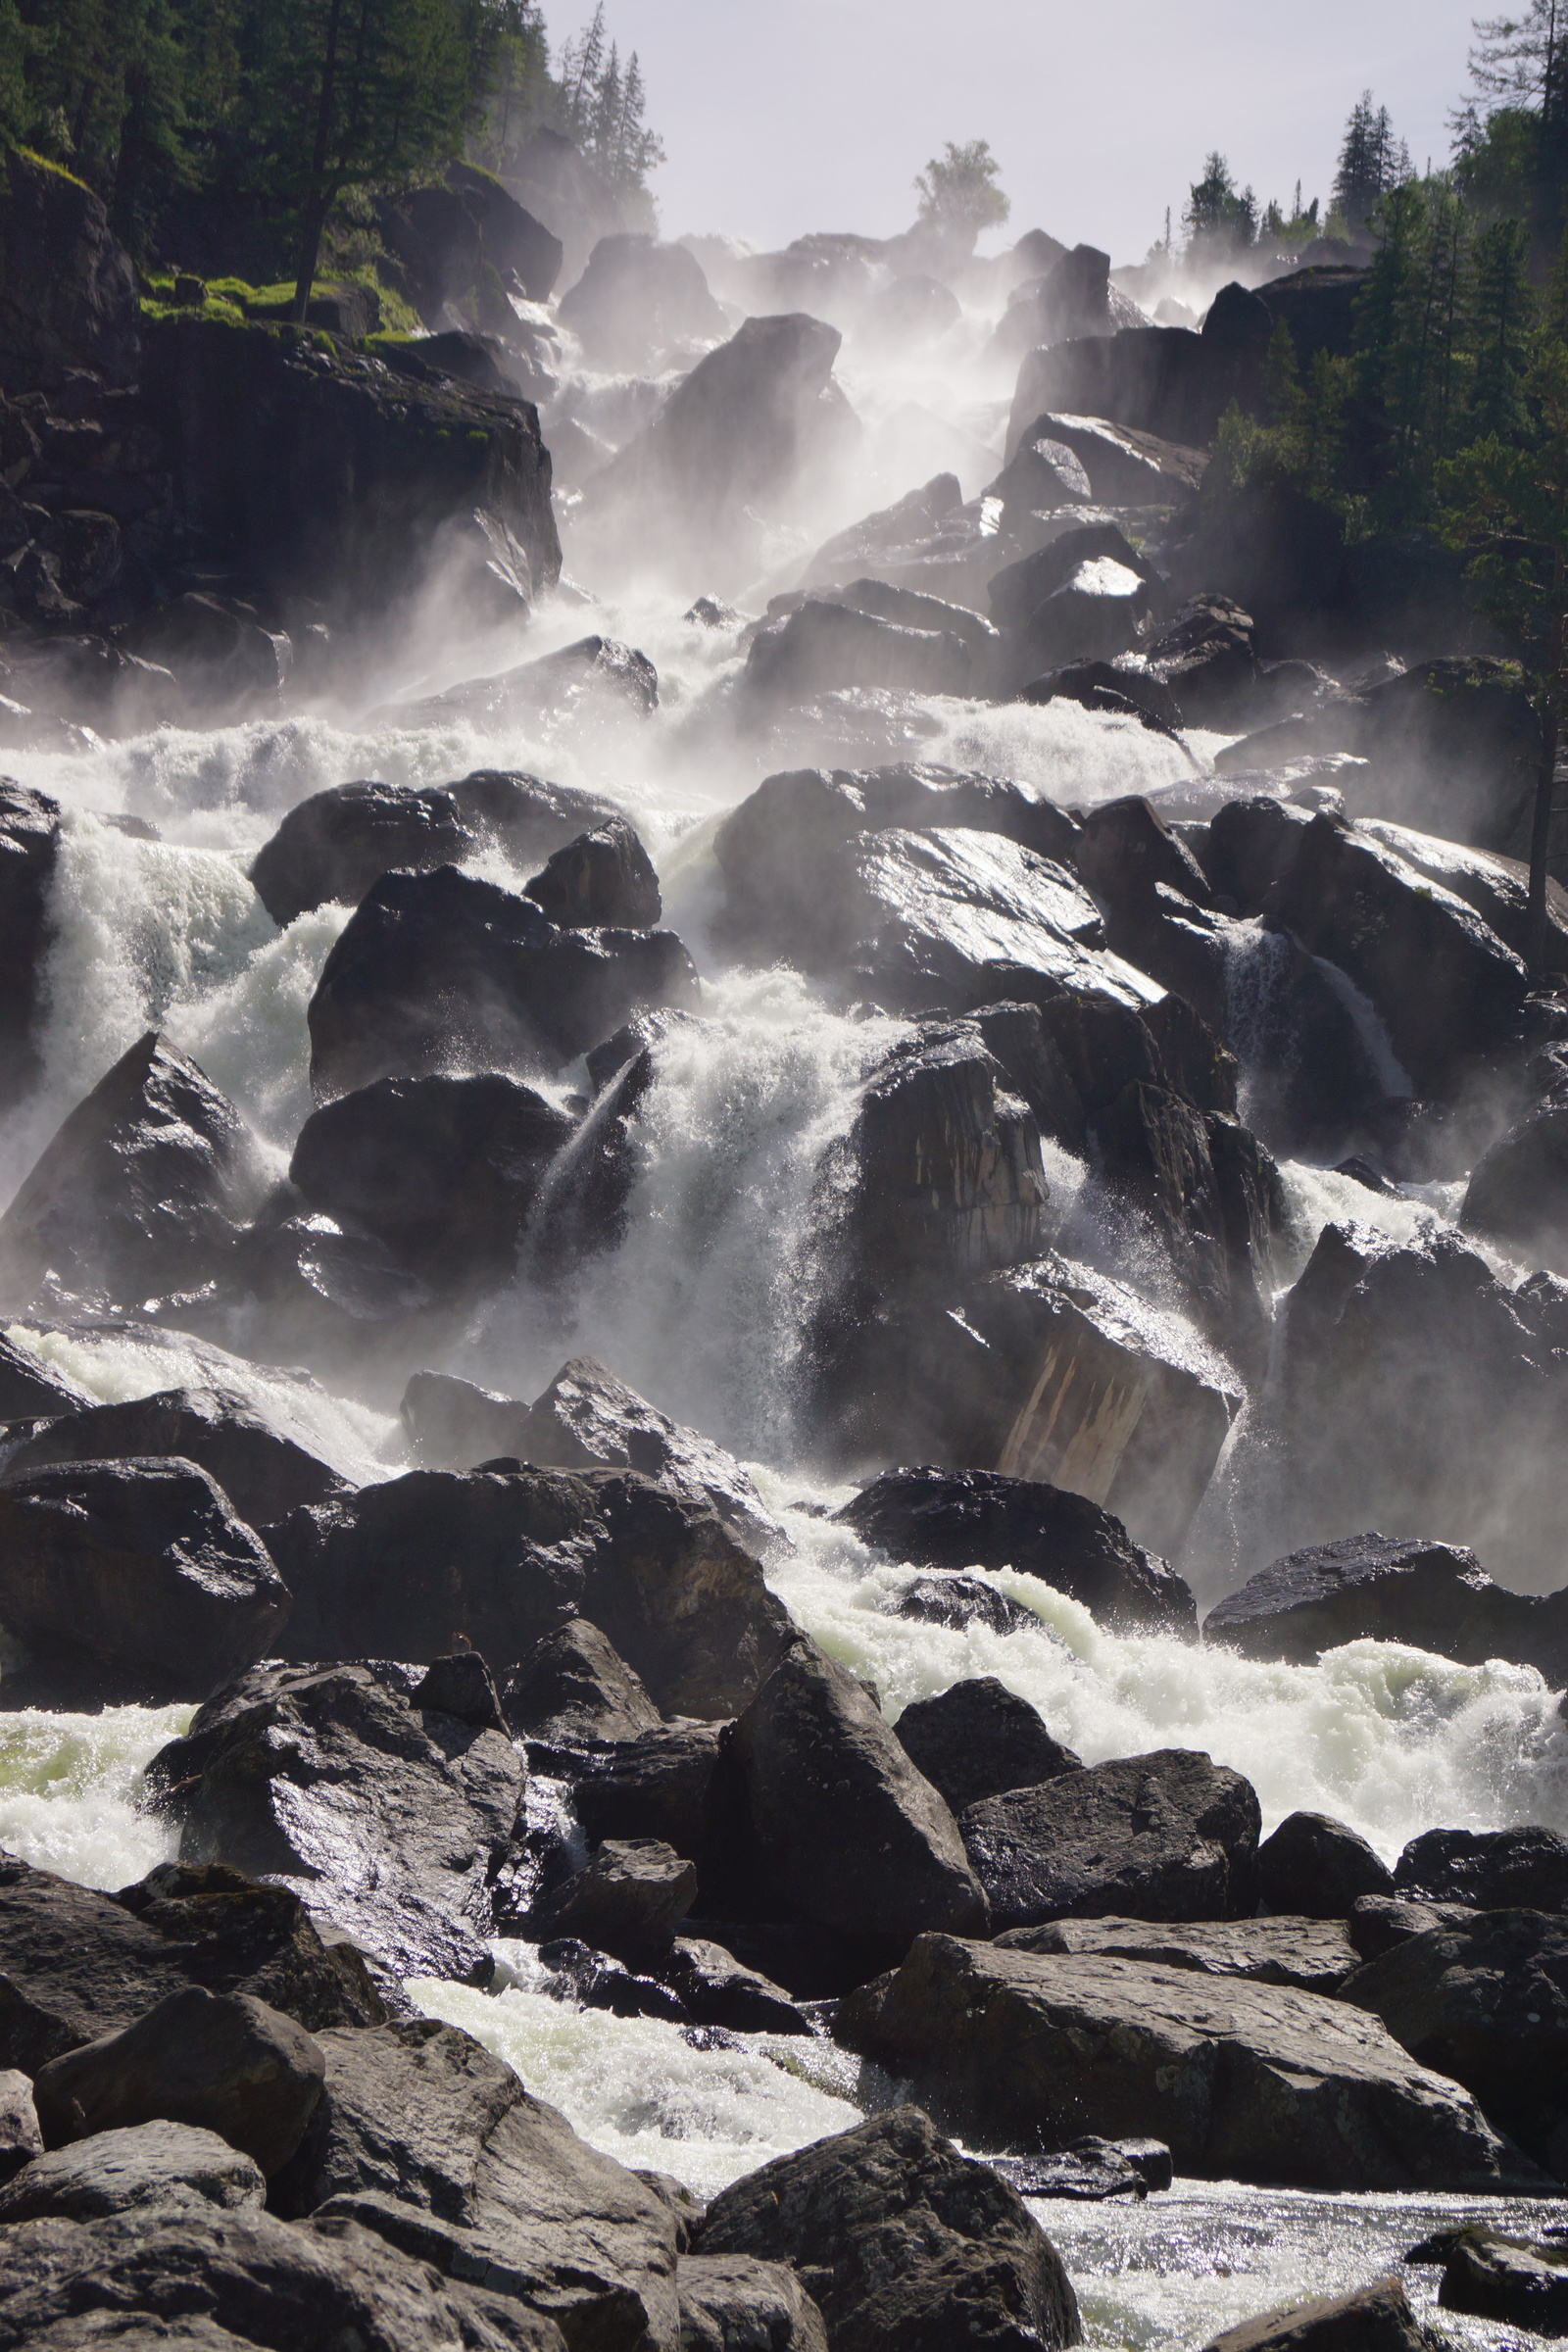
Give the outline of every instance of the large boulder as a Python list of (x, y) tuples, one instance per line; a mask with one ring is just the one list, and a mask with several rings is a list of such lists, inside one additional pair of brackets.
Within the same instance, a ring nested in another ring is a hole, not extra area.
[(400, 268), (406, 293), (429, 327), (445, 326), (454, 313), (471, 315), (488, 326), (494, 310), (505, 319), (505, 295), (509, 285), (530, 302), (545, 303), (558, 279), (563, 262), (563, 243), (490, 172), (452, 161), (436, 182), (376, 195), (372, 207), (376, 227), (386, 250)]
[(809, 1645), (799, 1642), (767, 1680), (735, 1725), (733, 1750), (744, 1786), (747, 1821), (743, 1848), (767, 1913), (799, 1916), (878, 1946), (901, 1948), (925, 1927), (984, 1933), (987, 1905), (948, 1807), (916, 1769), (860, 1682)]
[(323, 1501), (346, 1489), (347, 1481), (234, 1392), (213, 1386), (172, 1389), (122, 1403), (84, 1403), (80, 1409), (63, 1411), (5, 1460), (4, 1478), (14, 1482), (53, 1464), (99, 1462), (134, 1456), (178, 1456), (197, 1465), (223, 1492), (238, 1518), (254, 1529), (264, 1527), (300, 1505)]
[(579, 835), (553, 854), (542, 870), (525, 885), (525, 891), (561, 928), (647, 928), (659, 923), (662, 907), (657, 872), (640, 839), (626, 819), (617, 815)]
[(648, 234), (623, 233), (603, 237), (594, 247), (584, 272), (559, 301), (558, 318), (575, 333), (592, 365), (621, 372), (657, 366), (669, 349), (696, 340), (716, 341), (726, 336), (726, 316), (712, 297), (698, 259), (684, 244), (663, 244)]
[(904, 1563), (936, 1568), (1008, 1568), (1033, 1575), (1078, 1601), (1105, 1625), (1192, 1637), (1197, 1627), (1196, 1605), (1185, 1580), (1131, 1539), (1120, 1521), (1086, 1495), (1036, 1480), (978, 1470), (949, 1472), (920, 1468), (885, 1472), (836, 1514), (858, 1535)]
[(959, 1819), (965, 1849), (988, 1897), (997, 1930), (1027, 1927), (1057, 1918), (1108, 1916), (1165, 1921), (1246, 1918), (1256, 1908), (1260, 1809), (1250, 1782), (1200, 1752), (1170, 1749), (1070, 1772), (1034, 1787), (1018, 1787), (971, 1805)]
[(607, 1838), (657, 1838), (705, 1864), (729, 1787), (726, 1762), (728, 1727), (714, 1723), (688, 1723), (633, 1729), (614, 1739), (615, 1744), (572, 1758), (573, 1804), (585, 1835), (593, 1843)]
[(1550, 2237), (1533, 2242), (1473, 2225), (1453, 2232), (1439, 2292), (1440, 2306), (1541, 2336), (1555, 2337), (1568, 2333), (1568, 2249)]
[(1363, 1897), (1389, 1896), (1394, 1892), (1394, 1875), (1366, 1840), (1345, 1825), (1315, 1812), (1298, 1811), (1287, 1816), (1257, 1849), (1260, 1891), (1272, 1912), (1345, 1921)]
[(678, 2273), (680, 2339), (687, 2352), (744, 2352), (745, 2347), (765, 2342), (771, 2352), (828, 2352), (821, 2314), (789, 2263), (761, 2262), (748, 2255), (682, 2255)]
[(312, 1208), (348, 1226), (366, 1228), (438, 1293), (493, 1286), (514, 1274), (520, 1244), (552, 1164), (576, 1131), (571, 1117), (529, 1087), (498, 1072), (469, 1076), (385, 1077), (324, 1103), (305, 1122), (294, 1148), (289, 1176)]
[(45, 2154), (41, 2150), (0, 2193), (0, 2224), (45, 2219), (87, 2221), (116, 2213), (200, 2198), (222, 2210), (260, 2210), (266, 2201), (266, 2178), (257, 2163), (212, 2130), (176, 2122), (158, 2121), (98, 2132)]
[(1324, 1995), (1335, 1995), (1358, 1965), (1358, 1954), (1342, 1922), (1272, 1916), (1228, 1922), (1167, 1923), (1119, 1918), (1060, 1920), (1038, 1926), (1008, 1930), (997, 1938), (998, 1947), (1044, 1955), (1106, 1955), (1217, 1977), (1237, 1977)]
[(613, 1032), (637, 1012), (662, 1004), (696, 1006), (699, 989), (689, 955), (672, 932), (559, 929), (529, 898), (446, 865), (425, 874), (387, 873), (374, 885), (329, 953), (309, 1008), (313, 1089), (321, 1101), (386, 1077), (413, 1077), (463, 1064), (526, 1073), (552, 1071)]
[(1054, 1739), (1037, 1710), (992, 1675), (956, 1682), (946, 1692), (905, 1706), (895, 1727), (898, 1740), (921, 1775), (935, 1788), (956, 1817), (975, 1802), (1009, 1789), (1035, 1786), (1081, 1767), (1081, 1758)]
[(170, 1995), (130, 2026), (49, 2061), (34, 2080), (34, 2097), (46, 2146), (59, 2147), (93, 2134), (165, 2120), (213, 2132), (251, 2158), (266, 2176), (276, 2172), (296, 2153), (322, 2089), (325, 2066), (319, 2047), (296, 2022), (246, 1994), (218, 1995), (191, 1985)]
[(262, 1541), (236, 1518), (224, 1494), (196, 1463), (174, 1456), (63, 1463), (0, 1481), (0, 1623), (87, 1695), (120, 1695), (119, 1678), (165, 1695), (201, 1698), (231, 1674), (274, 1647), (289, 1613), (290, 1595)]
[(800, 314), (747, 318), (735, 335), (701, 360), (662, 406), (652, 422), (594, 476), (585, 496), (584, 526), (612, 541), (633, 530), (644, 560), (728, 592), (749, 578), (761, 548), (761, 519), (787, 514), (803, 494), (819, 495), (822, 475), (858, 438), (858, 424), (831, 375), (842, 338), (836, 328)]
[(1568, 1592), (1544, 1596), (1519, 1594), (1494, 1584), (1468, 1548), (1413, 1539), (1389, 1539), (1374, 1532), (1304, 1549), (1275, 1562), (1213, 1607), (1204, 1620), (1204, 1638), (1250, 1656), (1309, 1665), (1326, 1649), (1364, 1639), (1400, 1642), (1474, 1665), (1497, 1656), (1540, 1665), (1549, 1675), (1568, 1665)]
[(1487, 2123), (1466, 2090), (1415, 2064), (1376, 2020), (1342, 2000), (1283, 1987), (1102, 1955), (1041, 1956), (929, 1934), (918, 1938), (901, 1970), (855, 1992), (840, 2009), (839, 2034), (899, 2076), (911, 2077), (944, 2115), (1015, 2143), (1059, 2145), (1088, 2129), (1105, 2137), (1152, 2132), (1167, 2142), (1179, 2173), (1314, 2189), (1540, 2190), (1543, 2175)]
[(502, 671), (467, 679), (434, 696), (381, 706), (367, 716), (366, 724), (427, 729), (465, 726), (488, 735), (567, 722), (577, 714), (601, 725), (641, 720), (659, 706), (658, 674), (647, 655), (625, 643), (594, 633), (538, 659)]
[(674, 2352), (678, 2341), (675, 2282), (675, 2218), (667, 2205), (635, 2175), (584, 2144), (557, 2111), (529, 2094), (512, 2071), (458, 2029), (421, 2020), (364, 2033), (325, 2034), (326, 2090), (300, 2158), (273, 2190), (277, 2210), (359, 2224), (417, 2260), (458, 2278), (478, 2278), (513, 2309), (531, 2307), (555, 2321), (575, 2352)]
[(1568, 1082), (1561, 1081), (1486, 1151), (1473, 1171), (1460, 1211), (1460, 1224), (1533, 1265), (1568, 1276)]
[(0, 1105), (11, 1107), (25, 1095), (40, 1073), (33, 1032), (42, 1002), (44, 961), (50, 934), (49, 906), (61, 830), (60, 805), (36, 789), (0, 777)]
[(1055, 258), (1039, 277), (1027, 278), (1014, 288), (989, 348), (993, 355), (1014, 357), (1032, 349), (1073, 337), (1105, 334), (1110, 329), (1109, 255), (1081, 243)]
[(571, 1618), (586, 1616), (605, 1633), (667, 1713), (731, 1716), (752, 1696), (793, 1638), (788, 1613), (766, 1589), (759, 1563), (714, 1514), (633, 1473), (562, 1471), (521, 1466), (455, 1474), (421, 1471), (291, 1515), (269, 1538), (296, 1597), (288, 1647), (299, 1658), (390, 1656), (423, 1663), (470, 1644), (503, 1676)]
[[(1297, 1544), (1317, 1546), (1366, 1529), (1400, 1526), (1438, 1530), (1450, 1545), (1472, 1545), (1498, 1575), (1537, 1591), (1561, 1582), (1560, 1507), (1554, 1470), (1568, 1423), (1566, 1366), (1551, 1334), (1551, 1296), (1526, 1286), (1510, 1291), (1479, 1253), (1443, 1229), (1403, 1244), (1369, 1225), (1327, 1225), (1284, 1305), (1278, 1360), (1282, 1534)], [(1467, 1564), (1450, 1579), (1450, 1599), (1479, 1595), (1495, 1622), (1531, 1627), (1530, 1643), (1547, 1635), (1560, 1602), (1524, 1612), (1515, 1594), (1486, 1594)], [(1422, 1641), (1421, 1623), (1411, 1620), (1405, 1634)]]
[(587, 1864), (549, 1895), (537, 1909), (536, 1922), (544, 1940), (570, 1936), (633, 1965), (660, 1955), (691, 1908), (697, 1889), (697, 1867), (660, 1839), (605, 1840)]
[(908, 626), (832, 599), (808, 598), (777, 624), (762, 630), (752, 642), (745, 673), (748, 690), (795, 703), (814, 695), (850, 689), (908, 689), (924, 695), (962, 695), (970, 689), (972, 663), (970, 648), (960, 636), (947, 630)]
[(562, 2334), (548, 2319), (516, 2304), (497, 2315), (487, 2288), (441, 2279), (425, 2261), (409, 2259), (372, 2232), (348, 2225), (295, 2228), (264, 2211), (222, 2211), (196, 2197), (152, 2211), (130, 2210), (79, 2222), (54, 2218), (20, 2222), (0, 2233), (0, 2348), (13, 2352), (27, 2346), (77, 2346), (109, 2328), (124, 2343), (197, 2342), (215, 2352), (323, 2352), (350, 2341), (368, 2352), (564, 2352)]
[(507, 1722), (514, 1735), (543, 1746), (572, 1746), (632, 1740), (662, 1725), (662, 1717), (643, 1685), (600, 1630), (585, 1619), (573, 1619), (535, 1644), (506, 1683), (504, 1702)]
[(514, 1845), (525, 1789), (525, 1763), (504, 1732), (416, 1704), (360, 1665), (291, 1668), (270, 1665), (240, 1676), (197, 1712), (186, 1735), (164, 1747), (148, 1768), (149, 1788), (178, 1830), (182, 1863), (226, 1862), (288, 1887), (318, 1916), (344, 1932), (393, 1975), (427, 1974), (476, 1982), (490, 1970), (483, 1939), (493, 1926), (490, 1883)]
[(128, 2027), (172, 1992), (195, 1984), (216, 1994), (244, 1993), (289, 2015), (308, 2030), (379, 2023), (385, 2012), (358, 1955), (348, 1943), (324, 1945), (296, 1893), (280, 1886), (260, 1886), (225, 1868), (189, 1869), (169, 1863), (116, 1896), (99, 1893), (9, 1857), (0, 1860), (0, 1967), (7, 1988), (0, 2010), (0, 2062), (34, 2077), (47, 2062), (103, 2034)]
[(11, 144), (0, 171), (0, 375), (11, 394), (62, 385), (70, 371), (90, 368), (120, 386), (136, 378), (140, 347), (136, 278), (130, 260), (110, 231), (103, 202), (70, 172)]
[(1485, 1832), (1439, 1828), (1419, 1835), (1402, 1849), (1394, 1877), (1397, 1891), (1431, 1903), (1467, 1905), (1481, 1910), (1526, 1908), (1547, 1912), (1568, 1911), (1568, 1840), (1555, 1832), (1536, 1825)]
[[(1205, 453), (1098, 416), (1069, 415), (1046, 411), (1025, 427), (1014, 448), (1008, 468), (1016, 466), (1021, 453), (1042, 439), (1069, 452), (1084, 473), (1087, 495), (1100, 504), (1120, 508), (1184, 503), (1200, 484), (1206, 460)], [(990, 487), (995, 495), (1005, 475)]]
[(1120, 1283), (1074, 1261), (1050, 1256), (1024, 1266), (1004, 1269), (965, 1287), (960, 1316), (945, 1310), (889, 1318), (876, 1336), (881, 1346), (847, 1425), (857, 1444), (850, 1460), (888, 1458), (996, 1471), (1085, 1495), (1122, 1523), (1132, 1540), (1157, 1555), (1178, 1552), (1220, 1453), (1241, 1395), (1234, 1374)]
[(189, 1291), (211, 1273), (264, 1196), (267, 1179), (260, 1149), (241, 1115), (190, 1058), (154, 1031), (129, 1048), (68, 1116), (0, 1218), (0, 1279), (24, 1298), (49, 1270), (68, 1287), (89, 1290), (105, 1285), (123, 1301), (137, 1303), (162, 1291)]
[(698, 2242), (702, 2255), (746, 2255), (792, 2263), (823, 2315), (835, 2352), (934, 2352), (956, 2341), (1011, 2352), (1037, 2346), (1055, 2352), (1082, 2339), (1077, 2298), (1057, 2252), (1020, 2198), (993, 2170), (958, 2153), (918, 2108), (903, 2106), (769, 2163), (722, 2191), (710, 2205)]
[(321, 344), (299, 327), (230, 324), (185, 314), (146, 327), (143, 386), (167, 421), (175, 526), (223, 540), (244, 574), (319, 597), (324, 582), (338, 611), (385, 610), (438, 564), (449, 611), (471, 621), (525, 612), (560, 576), (561, 551), (551, 500), (551, 463), (531, 405), (447, 376), (420, 382)]
[(537, 1464), (572, 1469), (630, 1468), (691, 1502), (708, 1505), (748, 1541), (766, 1542), (779, 1533), (747, 1474), (733, 1457), (693, 1430), (669, 1419), (593, 1357), (576, 1357), (565, 1362), (532, 1406), (485, 1392), (446, 1375), (421, 1372), (411, 1377), (399, 1410), (416, 1458), (425, 1467), (463, 1469), (505, 1454)]
[(1334, 813), (1319, 811), (1302, 831), (1298, 851), (1270, 902), (1271, 912), (1309, 952), (1339, 966), (1364, 993), (1385, 1024), (1395, 1054), (1421, 1095), (1441, 1094), (1453, 1084), (1467, 1056), (1494, 1049), (1506, 1034), (1528, 991), (1524, 963), (1462, 899), (1414, 873), (1397, 857)]
[(1342, 2000), (1377, 2015), (1397, 2042), (1423, 2065), (1465, 2083), (1497, 2129), (1505, 2131), (1558, 2180), (1568, 2180), (1568, 1919), (1532, 1910), (1500, 1909), (1416, 1936), (1358, 1968), (1341, 1986)]
[(493, 846), (522, 872), (530, 870), (584, 830), (615, 815), (614, 805), (579, 789), (506, 771), (480, 770), (448, 785), (417, 787), (362, 780), (329, 787), (298, 803), (258, 854), (250, 869), (253, 884), (274, 921), (287, 926), (302, 912), (328, 901), (356, 906), (382, 874), (395, 869), (416, 871), (470, 862)]

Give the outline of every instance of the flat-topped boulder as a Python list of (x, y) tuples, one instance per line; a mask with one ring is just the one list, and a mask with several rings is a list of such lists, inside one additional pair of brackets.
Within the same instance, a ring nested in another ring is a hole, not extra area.
[(1272, 1916), (1222, 1922), (1158, 1923), (1143, 1919), (1070, 1919), (1004, 1932), (996, 1939), (998, 1948), (1051, 1955), (1103, 1954), (1213, 1976), (1238, 1977), (1332, 1996), (1359, 1964), (1359, 1955), (1343, 1923), (1302, 1917)]
[(1344, 2001), (1295, 1989), (1104, 1955), (1042, 1956), (929, 1934), (918, 1938), (902, 1968), (850, 1996), (839, 2012), (840, 2035), (900, 2076), (910, 2077), (941, 2113), (1006, 2144), (1062, 2144), (1087, 2129), (1108, 2137), (1150, 2132), (1168, 2142), (1178, 2172), (1314, 2189), (1440, 2188), (1476, 2193), (1541, 2190), (1542, 2173), (1488, 2124), (1467, 2090), (1416, 2064), (1376, 2021)]

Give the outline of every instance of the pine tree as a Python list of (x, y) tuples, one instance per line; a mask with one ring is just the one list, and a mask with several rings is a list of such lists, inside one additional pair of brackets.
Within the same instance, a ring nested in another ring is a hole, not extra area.
[(1331, 199), (1333, 207), (1352, 231), (1366, 227), (1372, 220), (1385, 194), (1412, 176), (1407, 145), (1395, 137), (1388, 108), (1374, 107), (1371, 90), (1364, 90), (1348, 121)]
[(1523, 221), (1510, 219), (1487, 229), (1476, 239), (1473, 318), (1475, 361), (1468, 423), (1478, 439), (1494, 434), (1506, 440), (1518, 438), (1524, 422), (1523, 384), (1531, 360), (1530, 334), (1538, 302), (1527, 275), (1529, 240)]
[(1203, 177), (1189, 188), (1189, 202), (1183, 214), (1189, 253), (1200, 259), (1220, 260), (1255, 244), (1257, 233), (1257, 207), (1252, 188), (1238, 191), (1226, 158), (1214, 150), (1204, 160)]

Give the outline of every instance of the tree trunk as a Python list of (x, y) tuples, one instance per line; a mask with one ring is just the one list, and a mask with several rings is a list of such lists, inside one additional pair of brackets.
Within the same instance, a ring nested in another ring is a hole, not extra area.
[(297, 279), (294, 300), (294, 318), (305, 323), (328, 204), (324, 192), (326, 158), (336, 92), (337, 54), (343, 0), (330, 0), (330, 5), (309, 187), (305, 200)]
[(1532, 982), (1544, 982), (1551, 966), (1552, 945), (1547, 916), (1547, 867), (1557, 749), (1564, 642), (1564, 551), (1560, 542), (1553, 553), (1553, 612), (1546, 690), (1542, 710), (1543, 741), (1532, 825), (1527, 936), (1529, 969)]

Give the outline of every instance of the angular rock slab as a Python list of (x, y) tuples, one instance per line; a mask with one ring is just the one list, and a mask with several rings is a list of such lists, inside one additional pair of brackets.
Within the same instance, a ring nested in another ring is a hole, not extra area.
[(294, 2167), (273, 2189), (277, 2210), (350, 2218), (450, 2277), (481, 2278), (489, 2291), (530, 2305), (555, 2321), (574, 2352), (674, 2352), (678, 2340), (674, 2215), (635, 2175), (585, 2145), (557, 2111), (529, 2095), (512, 2071), (460, 2030), (424, 2020), (359, 2033), (334, 2031), (321, 2037), (328, 2079), (317, 2125)]
[(99, 1404), (83, 1399), (83, 1410), (65, 1409), (6, 1461), (6, 1478), (20, 1478), (50, 1464), (143, 1456), (177, 1456), (197, 1464), (223, 1492), (239, 1520), (261, 1529), (299, 1505), (322, 1501), (345, 1490), (347, 1483), (324, 1462), (266, 1419), (237, 1392), (215, 1387), (175, 1388), (126, 1402)]
[(1322, 2297), (1263, 2314), (1212, 2339), (1204, 2352), (1430, 2352), (1434, 2337), (1412, 2311), (1402, 2281), (1394, 2276), (1358, 2288), (1348, 2296)]
[(226, 2211), (262, 2209), (266, 2196), (266, 2177), (254, 2160), (212, 2130), (162, 2120), (97, 2132), (33, 2160), (0, 2191), (0, 2226), (46, 2218), (80, 2222), (150, 2206), (199, 2199)]
[(1438, 2298), (1443, 2308), (1470, 2314), (1545, 2336), (1568, 2335), (1568, 2245), (1525, 2241), (1491, 2230), (1462, 2230), (1446, 2264)]
[(935, 2352), (956, 2342), (984, 2344), (1003, 2352), (1070, 2346), (1082, 2337), (1076, 2297), (1055, 2250), (1013, 2189), (989, 2169), (958, 2154), (917, 2107), (904, 2106), (772, 2162), (733, 2184), (710, 2203), (699, 2239), (700, 2253), (790, 2261), (823, 2315), (835, 2352)]
[(997, 1947), (1046, 1955), (1103, 1954), (1219, 1977), (1237, 1977), (1332, 1997), (1359, 1964), (1356, 1951), (1342, 1922), (1272, 1916), (1263, 1918), (1169, 1925), (1135, 1919), (1061, 1920), (1036, 1927), (1007, 1931), (997, 1938)]
[(1199, 1751), (1172, 1749), (1118, 1760), (1058, 1776), (1036, 1788), (1016, 1788), (968, 1807), (958, 1824), (972, 1865), (985, 1887), (997, 1930), (1028, 1927), (1051, 1919), (1115, 1916), (1164, 1921), (1245, 1919), (1256, 1908), (1259, 1809), (1255, 1793), (1245, 1778)]
[(1326, 2190), (1443, 2188), (1477, 2193), (1541, 2190), (1544, 2176), (1490, 2126), (1463, 2087), (1415, 2064), (1385, 2031), (1342, 2002), (1285, 1987), (1226, 1980), (1107, 1956), (1044, 1957), (924, 1935), (900, 1970), (849, 1996), (839, 2013), (838, 2034), (899, 2075), (912, 2076), (943, 2112), (1003, 2142), (1060, 2144), (1086, 2128), (1105, 2137), (1152, 2132), (1167, 2142), (1180, 2173)]
[(506, 1735), (432, 1709), (417, 1709), (360, 1666), (319, 1670), (264, 1667), (228, 1687), (195, 1716), (189, 1733), (161, 1751), (148, 1768), (149, 1785), (179, 1823), (182, 1862), (224, 1861), (289, 1888), (398, 1976), (422, 1973), (482, 1982), (490, 1967), (483, 1940), (493, 1929), (489, 1875), (512, 1845), (527, 1782), (524, 1761)]

